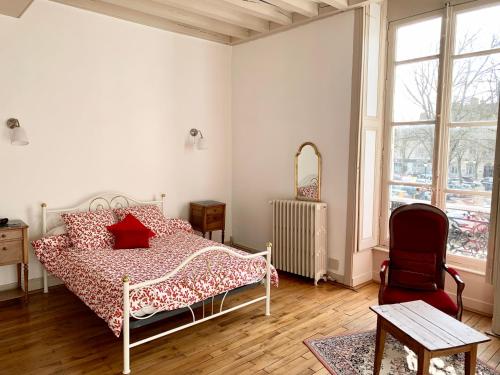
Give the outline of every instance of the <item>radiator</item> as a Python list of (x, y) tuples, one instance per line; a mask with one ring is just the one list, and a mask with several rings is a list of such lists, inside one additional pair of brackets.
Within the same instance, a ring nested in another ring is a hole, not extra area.
[(277, 269), (314, 279), (315, 286), (320, 278), (326, 279), (327, 268), (326, 231), (326, 211), (327, 205), (323, 203), (292, 200), (275, 200), (271, 202), (273, 215), (273, 240), (272, 263)]

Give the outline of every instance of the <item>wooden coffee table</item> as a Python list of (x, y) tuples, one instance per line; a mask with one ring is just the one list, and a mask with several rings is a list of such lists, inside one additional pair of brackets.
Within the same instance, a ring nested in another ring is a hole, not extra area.
[(419, 300), (405, 303), (375, 306), (369, 308), (377, 314), (376, 348), (373, 374), (378, 375), (380, 371), (383, 356), (386, 333), (389, 333), (418, 355), (418, 375), (425, 375), (429, 374), (430, 359), (434, 357), (447, 356), (463, 352), (465, 353), (465, 375), (475, 375), (477, 352), (477, 344), (491, 340), (488, 337), (424, 302)]

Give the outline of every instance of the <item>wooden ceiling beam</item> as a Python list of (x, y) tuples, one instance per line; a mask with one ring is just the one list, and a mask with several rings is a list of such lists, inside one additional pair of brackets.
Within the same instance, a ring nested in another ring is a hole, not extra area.
[[(250, 40), (275, 32), (282, 31), (318, 19), (350, 9), (363, 6), (380, 0), (50, 0), (60, 3), (107, 15), (113, 17), (157, 28), (231, 45)], [(0, 15), (5, 9), (5, 3), (9, 6), (13, 4), (12, 0), (0, 0)], [(25, 4), (29, 4), (32, 0), (18, 0)]]
[(266, 32), (270, 30), (270, 23), (263, 19), (241, 12), (237, 12), (227, 7), (222, 6), (220, 2), (211, 0), (154, 0), (155, 2), (168, 5), (194, 13), (235, 25), (259, 32)]
[(372, 3), (380, 3), (384, 0), (348, 0), (349, 6), (352, 7), (361, 6), (366, 5)]
[(323, 2), (333, 7), (338, 9), (343, 10), (347, 9), (349, 6), (348, 0), (320, 0)]
[(311, 0), (266, 0), (267, 2), (283, 9), (290, 12), (294, 12), (302, 15), (308, 17), (313, 17), (318, 16), (318, 4)]
[(123, 7), (96, 0), (51, 0), (55, 2), (106, 15), (116, 18), (170, 31), (197, 37), (226, 44), (231, 44), (232, 40), (230, 36), (185, 25), (171, 21), (161, 17), (155, 16)]
[(147, 0), (100, 0), (106, 3), (124, 7), (155, 16), (161, 17), (174, 22), (178, 22), (187, 25), (239, 38), (245, 38), (249, 36), (249, 31), (247, 29), (220, 21), (207, 17), (185, 11), (181, 9)]
[(20, 18), (30, 5), (32, 4), (33, 0), (0, 0), (0, 14), (1, 14), (13, 17)]
[(226, 4), (235, 9), (253, 16), (274, 22), (280, 25), (288, 25), (292, 24), (292, 17), (290, 13), (275, 6), (259, 0), (254, 0), (250, 1), (244, 0), (217, 0), (221, 4)]

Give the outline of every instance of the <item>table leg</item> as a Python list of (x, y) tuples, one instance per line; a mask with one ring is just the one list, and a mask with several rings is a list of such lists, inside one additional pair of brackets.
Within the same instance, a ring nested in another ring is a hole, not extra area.
[(477, 344), (472, 345), (472, 346), (470, 351), (465, 353), (465, 375), (474, 375), (476, 372), (477, 349)]
[(225, 232), (226, 231), (222, 230), (222, 244), (224, 244), (224, 236)]
[(377, 320), (376, 341), (375, 354), (374, 366), (373, 375), (379, 375), (380, 371), (383, 355), (385, 343), (386, 332), (382, 326), (382, 321), (380, 317), (378, 317)]
[(23, 264), (19, 263), (17, 265), (17, 284), (18, 288), (21, 288), (21, 269), (22, 265)]
[(24, 269), (24, 287), (25, 295), (24, 300), (27, 304), (28, 300), (28, 295), (29, 291), (28, 278), (29, 267), (27, 263), (23, 265)]
[(429, 375), (430, 359), (431, 359), (429, 351), (423, 348), (418, 352), (418, 362), (417, 375)]
[(210, 231), (209, 234), (209, 239), (212, 240), (212, 231)]

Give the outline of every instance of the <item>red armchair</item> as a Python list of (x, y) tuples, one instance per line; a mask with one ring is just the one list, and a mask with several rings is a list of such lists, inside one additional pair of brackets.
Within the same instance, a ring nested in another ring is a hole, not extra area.
[[(415, 300), (422, 300), (444, 312), (461, 320), (463, 308), (462, 301), (462, 295), (465, 285), (457, 271), (446, 265), (446, 252), (449, 222), (445, 213), (436, 207), (425, 204), (416, 203), (402, 206), (394, 210), (391, 215), (389, 224), (390, 236), (389, 260), (385, 260), (382, 264), (380, 274), (379, 304), (385, 304), (400, 303)], [(444, 290), (445, 280), (445, 272), (449, 273), (457, 284), (457, 299), (456, 304)], [(388, 278), (386, 282), (387, 270)]]

